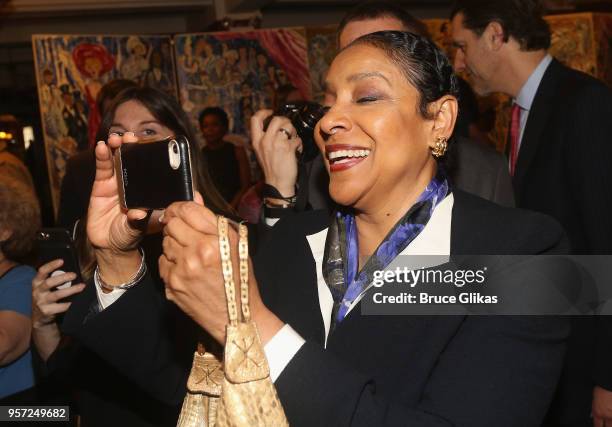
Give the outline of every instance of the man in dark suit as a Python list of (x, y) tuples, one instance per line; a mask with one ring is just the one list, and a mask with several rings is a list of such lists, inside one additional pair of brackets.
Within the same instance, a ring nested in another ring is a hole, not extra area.
[[(466, 135), (455, 131), (454, 136), (456, 141), (451, 144), (451, 160), (448, 165), (449, 178), (455, 187), (505, 206), (514, 206), (514, 197), (510, 178), (503, 157), (492, 148), (483, 143), (475, 142)], [(426, 26), (407, 12), (404, 8), (393, 3), (376, 1), (363, 3), (350, 10), (339, 24), (338, 33), (338, 47), (342, 49), (356, 39), (366, 34), (378, 31), (389, 30), (408, 31), (428, 37)], [(287, 171), (287, 164), (295, 162), (293, 154), (282, 147), (278, 150), (257, 143), (254, 147), (260, 159), (267, 183), (277, 188), (283, 197), (289, 198), (295, 193), (295, 176)], [(302, 172), (308, 175), (308, 201), (314, 209), (328, 208), (332, 205), (328, 193), (329, 177), (318, 155), (313, 161), (308, 163)], [(265, 209), (266, 218), (284, 216), (282, 211), (278, 209)], [(458, 122), (467, 121), (469, 114), (461, 114), (468, 109), (460, 103)], [(273, 205), (290, 207), (283, 199), (265, 198)], [(274, 157), (287, 156), (282, 162), (274, 163)], [(468, 129), (469, 123), (457, 125), (456, 129)], [(283, 168), (269, 168), (267, 164), (282, 164)]]
[[(501, 0), (494, 2), (479, 0), (458, 1), (452, 13), (453, 40), (456, 47), (455, 68), (467, 73), (476, 92), (482, 95), (494, 92), (502, 92), (514, 98), (509, 136), (509, 163), (518, 207), (539, 211), (555, 217), (565, 228), (575, 254), (612, 254), (612, 222), (609, 218), (612, 202), (610, 187), (612, 183), (612, 145), (610, 139), (612, 108), (612, 93), (603, 83), (585, 74), (564, 66), (547, 53), (550, 43), (550, 31), (536, 2), (531, 0)], [(592, 399), (593, 422), (595, 426), (612, 425), (612, 320), (608, 315), (597, 319), (584, 319), (574, 322), (577, 326), (568, 354), (566, 371), (561, 383), (556, 407), (552, 412), (557, 418), (550, 418), (553, 425), (588, 425)]]

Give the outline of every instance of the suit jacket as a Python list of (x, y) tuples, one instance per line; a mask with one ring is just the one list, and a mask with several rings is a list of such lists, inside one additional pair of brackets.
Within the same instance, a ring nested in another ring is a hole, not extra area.
[(608, 216), (612, 208), (612, 147), (611, 141), (612, 125), (612, 91), (601, 82), (585, 74), (567, 67), (554, 59), (545, 72), (534, 99), (524, 131), (513, 180), (517, 206), (549, 214), (558, 220), (567, 232), (573, 251), (580, 254), (599, 253), (612, 253), (612, 222)]
[(505, 157), (491, 147), (475, 142), (470, 139), (459, 137), (456, 142), (455, 163), (451, 172), (451, 180), (456, 188), (497, 203), (503, 206), (514, 207), (515, 203), (511, 179), (509, 174), (507, 161)]
[[(357, 306), (328, 338), (327, 349), (323, 348), (324, 328), (318, 301), (315, 265), (306, 237), (327, 227), (330, 219), (326, 211), (313, 211), (290, 217), (274, 227), (270, 241), (254, 259), (255, 271), (265, 304), (307, 340), (275, 382), (291, 426), (339, 425), (364, 426), (522, 426), (539, 426), (550, 401), (562, 364), (568, 324), (560, 318), (453, 316), (362, 316)], [(155, 280), (149, 276), (101, 313), (83, 322), (92, 301), (85, 292), (74, 301), (66, 317), (73, 334), (141, 386), (165, 402), (178, 404), (183, 397), (189, 365), (181, 364), (167, 336), (169, 327), (164, 318), (168, 305), (156, 287)], [(462, 192), (455, 192), (452, 219), (451, 254), (529, 254), (563, 252), (563, 232), (555, 222), (539, 214), (503, 208)]]
[[(513, 180), (517, 206), (545, 213), (557, 219), (567, 232), (573, 252), (579, 254), (612, 254), (612, 222), (609, 217), (612, 206), (612, 146), (611, 141), (612, 91), (601, 82), (583, 73), (567, 67), (554, 59), (546, 70), (537, 91), (524, 130)], [(598, 318), (574, 319), (567, 361), (551, 415), (553, 425), (563, 422), (569, 425), (590, 425), (591, 394), (594, 383), (612, 391), (612, 316), (602, 316)]]

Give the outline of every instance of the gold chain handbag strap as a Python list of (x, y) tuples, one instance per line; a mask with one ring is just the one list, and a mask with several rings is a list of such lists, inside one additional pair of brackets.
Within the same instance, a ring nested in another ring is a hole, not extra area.
[[(235, 291), (235, 285), (233, 275), (233, 268), (231, 260), (231, 253), (229, 237), (229, 223), (228, 219), (222, 216), (218, 216), (217, 224), (218, 228), (220, 253), (227, 301), (230, 324), (234, 326), (238, 323), (238, 314), (236, 306)], [(238, 224), (239, 240), (238, 246), (239, 256), (240, 296), (242, 316), (242, 322), (250, 322), (250, 317), (249, 300), (248, 296), (249, 290), (248, 244), (248, 232), (247, 228), (243, 223)]]
[(246, 226), (240, 224), (238, 228), (239, 234), (239, 260), (240, 294), (242, 321), (238, 321), (238, 311), (236, 305), (234, 283), (228, 232), (229, 227), (227, 218), (219, 216), (217, 220), (219, 236), (220, 252), (228, 310), (229, 324), (226, 330), (226, 340), (224, 364), (224, 371), (227, 378), (234, 383), (240, 383), (262, 379), (269, 376), (269, 369), (255, 323), (251, 320), (249, 304), (248, 232)]
[(226, 329), (224, 356), (224, 380), (215, 422), (217, 427), (250, 427), (254, 426), (287, 427), (288, 423), (272, 382), (270, 378), (269, 367), (256, 325), (251, 319), (249, 307), (249, 278), (248, 231), (244, 224), (238, 224), (238, 236), (240, 295), (242, 321), (237, 321), (237, 315), (234, 285), (232, 278), (231, 257), (229, 247), (228, 222), (226, 218), (218, 217), (218, 226), (221, 258), (230, 322)]
[(249, 278), (248, 255), (248, 233), (247, 228), (243, 223), (239, 223), (239, 245), (238, 243), (239, 252), (240, 288), (241, 292), (241, 305), (244, 322), (250, 322), (249, 293)]
[(233, 276), (233, 269), (231, 261), (230, 243), (228, 233), (228, 219), (222, 216), (218, 216), (217, 219), (219, 247), (224, 281), (229, 320), (230, 326), (236, 326), (238, 323), (238, 315), (236, 307), (235, 290), (235, 286)]

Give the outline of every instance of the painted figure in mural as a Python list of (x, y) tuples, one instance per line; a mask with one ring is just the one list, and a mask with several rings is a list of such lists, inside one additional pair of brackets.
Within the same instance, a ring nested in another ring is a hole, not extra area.
[(252, 73), (256, 73), (257, 71), (258, 64), (257, 53), (256, 49), (252, 46), (251, 45), (248, 49), (248, 63), (249, 69)]
[(184, 44), (183, 49), (183, 54), (179, 56), (179, 57), (177, 62), (184, 72), (188, 77), (188, 83), (193, 84), (199, 84), (198, 61), (194, 56), (191, 37), (187, 37)]
[(142, 82), (144, 74), (149, 68), (149, 57), (151, 53), (146, 46), (138, 36), (131, 36), (127, 38), (126, 49), (128, 53), (127, 59), (123, 63), (121, 66), (121, 73), (122, 77), (139, 83)]
[(63, 120), (61, 111), (62, 109), (61, 94), (55, 82), (55, 77), (51, 69), (45, 68), (42, 73), (42, 83), (40, 91), (41, 101), (41, 108), (45, 114), (44, 115), (44, 128), (49, 137), (56, 139), (63, 135), (65, 135), (67, 131)]
[[(62, 116), (67, 132), (67, 136), (73, 139), (76, 145), (76, 150), (79, 151), (86, 149), (88, 145), (87, 132), (87, 121), (83, 119), (83, 118), (77, 109), (75, 99), (75, 93), (72, 92), (70, 86), (65, 84), (60, 87), (63, 103)], [(80, 96), (80, 92), (76, 93)]]
[(219, 57), (214, 63), (214, 65), (210, 72), (210, 76), (211, 82), (215, 85), (219, 85), (224, 86), (229, 83), (227, 72), (227, 63), (225, 57)]
[(278, 89), (279, 88), (284, 85), (291, 84), (290, 83), (287, 76), (285, 71), (281, 68), (276, 68), (275, 73), (276, 80)]
[(83, 85), (85, 98), (89, 109), (88, 124), (88, 137), (89, 145), (93, 147), (95, 144), (95, 137), (101, 120), (96, 101), (97, 95), (103, 85), (103, 76), (114, 68), (115, 64), (115, 60), (108, 52), (104, 46), (98, 44), (82, 43), (75, 47), (72, 53), (72, 58), (76, 67), (80, 74), (85, 80)]
[(253, 74), (258, 78), (259, 82), (259, 86), (263, 87), (267, 83), (271, 81), (273, 85), (273, 79), (271, 79), (268, 71), (269, 67), (269, 62), (267, 57), (264, 53), (260, 52), (256, 56), (256, 67)]
[(317, 100), (322, 99), (324, 88), (324, 82), (329, 66), (329, 62), (326, 53), (329, 49), (329, 39), (322, 35), (315, 35), (311, 41), (311, 50), (309, 58), (311, 64), (310, 69), (311, 82), (313, 91), (313, 99)]
[(266, 82), (262, 87), (262, 91), (260, 94), (260, 102), (256, 109), (267, 109), (271, 108), (275, 98), (275, 88), (271, 82)]
[[(80, 118), (83, 123), (87, 124), (87, 108), (85, 100), (84, 100), (80, 91), (74, 91), (73, 93), (76, 110)], [(87, 131), (85, 131), (85, 139), (87, 142)], [(87, 129), (86, 125), (84, 129)]]
[(228, 69), (232, 71), (238, 67), (239, 54), (238, 53), (235, 49), (227, 49), (224, 53), (224, 55), (223, 55), (226, 60), (227, 65)]
[(189, 94), (189, 92), (187, 88), (184, 87), (180, 89), (181, 96), (180, 99), (182, 100), (181, 105), (182, 109), (187, 113), (191, 113), (194, 109), (195, 108), (195, 104), (191, 101)]
[(194, 57), (198, 64), (198, 68), (200, 73), (204, 72), (208, 73), (214, 65), (215, 60), (215, 56), (213, 48), (205, 39), (201, 38), (196, 41), (194, 49)]
[(158, 89), (168, 93), (171, 90), (172, 86), (168, 76), (164, 73), (163, 66), (163, 57), (161, 51), (156, 49), (151, 52), (150, 59), (150, 64), (149, 68), (146, 72), (143, 79), (144, 85)]
[(226, 80), (230, 88), (230, 94), (233, 99), (239, 95), (240, 86), (244, 78), (243, 74), (240, 70), (238, 64), (239, 57), (238, 52), (234, 49), (227, 49), (224, 53), (224, 57), (226, 61)]
[(253, 95), (253, 91), (251, 85), (250, 79), (247, 79), (241, 83), (240, 88), (240, 92), (241, 98), (247, 98), (251, 100)]
[(59, 98), (56, 95), (57, 89), (53, 72), (49, 69), (45, 68), (42, 73), (42, 78), (41, 95), (41, 102), (43, 106), (48, 106), (55, 98)]
[(238, 50), (239, 58), (238, 67), (241, 73), (244, 75), (248, 74), (250, 71), (248, 55), (248, 50), (247, 46), (241, 46)]

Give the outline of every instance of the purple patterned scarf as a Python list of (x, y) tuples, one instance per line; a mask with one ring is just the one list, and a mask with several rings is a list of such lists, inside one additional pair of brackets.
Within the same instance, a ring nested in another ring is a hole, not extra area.
[(416, 202), (400, 220), (394, 226), (380, 244), (373, 255), (366, 262), (361, 271), (358, 271), (358, 240), (354, 214), (338, 211), (334, 214), (335, 220), (331, 223), (327, 236), (323, 261), (323, 276), (333, 296), (334, 304), (332, 315), (332, 327), (343, 320), (347, 314), (350, 306), (372, 282), (374, 272), (384, 270), (419, 234), (425, 227), (435, 208), (449, 194), (449, 186), (442, 168), (438, 168), (438, 172), (419, 197)]

